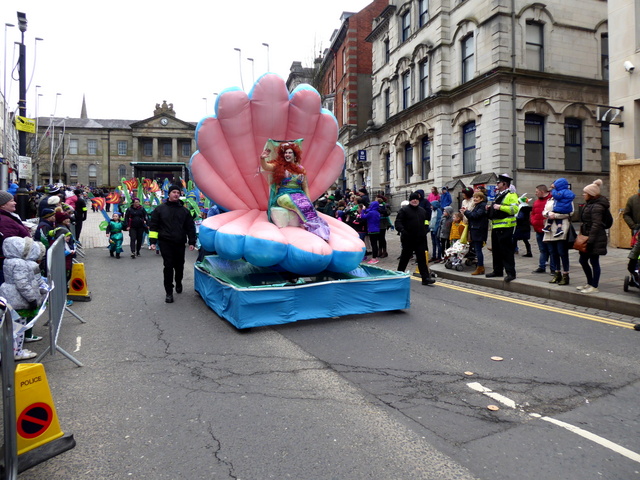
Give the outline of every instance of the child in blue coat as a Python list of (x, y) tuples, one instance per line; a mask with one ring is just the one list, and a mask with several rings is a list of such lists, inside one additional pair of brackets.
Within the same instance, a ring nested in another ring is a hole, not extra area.
[[(575, 194), (570, 189), (568, 181), (564, 178), (558, 178), (551, 186), (551, 193), (554, 200), (553, 212), (561, 214), (571, 214), (573, 211), (573, 201), (575, 198)], [(551, 232), (551, 227), (554, 221), (558, 226), (558, 227), (553, 237), (558, 237), (564, 235), (564, 231), (562, 229), (562, 220), (556, 219), (548, 219), (546, 224), (542, 231), (543, 232)]]

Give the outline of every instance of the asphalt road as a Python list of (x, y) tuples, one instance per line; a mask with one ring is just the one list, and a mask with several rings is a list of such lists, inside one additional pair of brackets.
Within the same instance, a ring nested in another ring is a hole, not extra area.
[[(86, 268), (92, 300), (71, 306), (87, 323), (65, 315), (58, 344), (86, 366), (80, 368), (59, 353), (43, 359), (63, 432), (75, 434), (77, 447), (20, 475), (20, 479), (287, 479), (621, 479), (640, 478), (639, 362), (638, 335), (627, 323), (526, 297), (442, 280), (431, 288), (412, 281), (412, 307), (405, 311), (308, 321), (240, 333), (215, 315), (193, 290), (193, 270), (188, 267), (184, 291), (173, 304), (164, 304), (160, 257), (145, 249), (138, 259), (111, 259), (103, 248), (87, 249)], [(46, 346), (41, 342), (28, 347), (41, 352)], [(350, 301), (346, 296), (317, 301)], [(35, 331), (42, 335), (47, 330), (39, 324)], [(195, 252), (188, 254), (189, 263), (195, 261)]]

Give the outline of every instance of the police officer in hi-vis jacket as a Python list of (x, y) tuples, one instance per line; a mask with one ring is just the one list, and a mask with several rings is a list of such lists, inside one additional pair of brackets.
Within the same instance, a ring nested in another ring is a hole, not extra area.
[(493, 271), (485, 275), (489, 278), (500, 277), (506, 272), (504, 282), (510, 282), (516, 278), (513, 235), (516, 224), (516, 216), (519, 210), (519, 201), (516, 193), (511, 192), (509, 188), (513, 179), (508, 174), (499, 174), (496, 188), (497, 192), (494, 202), (487, 205), (488, 214), (492, 228), (491, 235), (493, 262)]

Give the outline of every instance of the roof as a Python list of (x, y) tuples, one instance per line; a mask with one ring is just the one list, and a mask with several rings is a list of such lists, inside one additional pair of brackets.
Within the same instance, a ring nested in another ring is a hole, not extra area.
[(481, 174), (475, 177), (471, 182), (472, 185), (476, 185), (483, 184), (493, 183), (497, 180), (497, 176), (494, 172), (486, 174)]

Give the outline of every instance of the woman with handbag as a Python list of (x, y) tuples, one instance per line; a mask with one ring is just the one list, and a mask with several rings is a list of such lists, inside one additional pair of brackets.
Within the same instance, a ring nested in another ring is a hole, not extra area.
[(601, 272), (599, 260), (599, 256), (607, 254), (607, 235), (604, 220), (605, 213), (610, 207), (608, 199), (601, 195), (601, 189), (603, 182), (599, 179), (584, 187), (583, 192), (585, 203), (581, 216), (582, 225), (576, 243), (579, 243), (581, 235), (587, 237), (585, 251), (580, 251), (579, 255), (580, 257), (579, 261), (583, 269), (587, 280), (587, 284), (577, 289), (585, 294), (598, 293), (598, 285)]
[[(552, 278), (548, 283), (554, 283), (562, 286), (570, 284), (569, 244), (567, 240), (568, 235), (572, 228), (570, 219), (573, 212), (573, 204), (572, 202), (570, 213), (560, 213), (554, 212), (555, 202), (553, 196), (549, 195), (548, 199), (544, 207), (542, 215), (546, 220), (555, 220), (549, 223), (549, 230), (544, 232), (543, 241), (548, 247), (551, 258), (550, 265), (555, 265), (555, 271)], [(557, 235), (560, 230), (563, 233)]]

